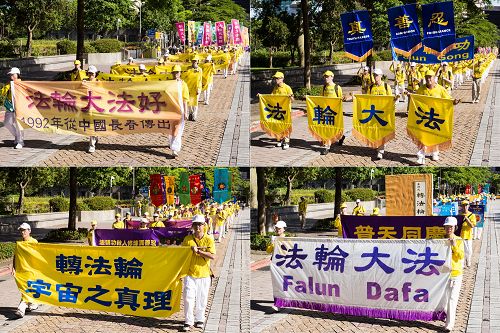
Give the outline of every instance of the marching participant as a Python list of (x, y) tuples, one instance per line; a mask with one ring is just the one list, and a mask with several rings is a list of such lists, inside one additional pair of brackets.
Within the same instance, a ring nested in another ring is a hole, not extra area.
[(412, 93), (414, 93), (418, 90), (421, 79), (421, 77), (419, 73), (416, 69), (416, 64), (417, 63), (413, 62), (410, 64), (410, 68), (406, 74), (408, 83), (408, 91)]
[(23, 148), (24, 144), (24, 136), (22, 128), (18, 124), (16, 120), (15, 109), (12, 100), (11, 82), (17, 82), (21, 81), (21, 76), (19, 68), (13, 66), (8, 73), (10, 79), (9, 83), (4, 86), (1, 91), (0, 95), (3, 100), (3, 104), (6, 110), (4, 118), (4, 125), (14, 138), (14, 148), (19, 149)]
[[(88, 69), (87, 73), (88, 79), (87, 77), (86, 81), (94, 82), (92, 81), (98, 81), (96, 77), (97, 75), (97, 69), (94, 65), (90, 65)], [(88, 153), (94, 153), (96, 148), (96, 145), (98, 141), (98, 137), (96, 136), (90, 136), (89, 139), (89, 144)]]
[[(323, 75), (325, 81), (322, 92), (322, 96), (327, 97), (331, 97), (342, 98), (343, 101), (345, 101), (345, 97), (343, 96), (342, 89), (339, 85), (333, 82), (334, 74), (332, 71), (326, 71)], [(329, 152), (331, 146), (323, 142), (323, 149), (320, 155), (327, 155)], [(345, 138), (345, 135), (338, 141), (341, 146)]]
[[(394, 73), (395, 77), (395, 84), (394, 88), (395, 92), (396, 95), (401, 96), (401, 101), (405, 103), (405, 85), (406, 75), (404, 71), (402, 69), (401, 63), (398, 63), (395, 68), (394, 66), (394, 62), (390, 65), (390, 70)], [(398, 99), (399, 101), (399, 96)]]
[(97, 222), (98, 221), (95, 220), (91, 221), (91, 227), (88, 232), (87, 235), (87, 237), (88, 245), (93, 246), (95, 246), (95, 241), (94, 237), (95, 229)]
[(115, 229), (125, 229), (125, 225), (123, 221), (121, 219), (121, 214), (117, 213), (116, 215), (115, 213), (115, 221), (112, 225), (112, 228)]
[(302, 198), (301, 196), (301, 201), (299, 202), (298, 209), (299, 219), (301, 222), (301, 228), (304, 229), (305, 229), (306, 222), (307, 206), (307, 202), (304, 196)]
[(172, 70), (174, 77), (178, 84), (179, 98), (183, 101), (180, 103), (181, 111), (181, 118), (180, 122), (179, 127), (176, 135), (169, 135), (169, 142), (171, 150), (172, 148), (174, 158), (177, 157), (181, 149), (182, 141), (182, 136), (187, 115), (188, 109), (188, 104), (190, 97), (189, 89), (186, 83), (181, 78), (181, 68), (179, 65), (175, 65)]
[(71, 81), (81, 81), (86, 78), (85, 71), (81, 69), (81, 63), (79, 60), (75, 60), (74, 63), (74, 68), (70, 73), (70, 77)]
[(481, 58), (473, 67), (472, 76), (473, 79), (472, 84), (472, 103), (478, 103), (480, 98), (481, 88), (482, 77), (484, 72), (483, 61)]
[(164, 223), (163, 222), (159, 220), (159, 215), (158, 213), (154, 213), (153, 216), (153, 223), (152, 221), (149, 225), (149, 228), (154, 228), (165, 227)]
[(464, 241), (465, 261), (465, 266), (470, 268), (472, 261), (473, 244), (472, 239), (473, 233), (472, 231), (476, 224), (477, 223), (475, 214), (474, 214), (468, 210), (469, 206), (469, 202), (466, 200), (462, 200), (461, 204), (463, 208), (463, 212), (464, 220), (461, 231), (461, 237)]
[(334, 222), (334, 226), (337, 228), (338, 232), (338, 237), (342, 238), (343, 236), (342, 226), (341, 221), (341, 215), (346, 215), (347, 213), (347, 205), (344, 201), (340, 206), (340, 214), (337, 215)]
[(359, 199), (356, 200), (356, 205), (353, 210), (352, 215), (359, 216), (364, 216), (366, 212), (366, 211), (363, 205), (361, 205), (361, 200)]
[[(276, 95), (284, 95), (289, 96), (292, 102), (294, 101), (293, 92), (290, 86), (285, 83), (284, 82), (284, 75), (283, 73), (278, 71), (274, 74), (272, 78), (273, 78), (275, 85), (271, 94)], [(283, 150), (287, 150), (289, 148), (290, 138), (291, 137), (285, 137), (285, 138), (277, 143), (277, 147), (282, 147)]]
[(204, 94), (204, 103), (205, 105), (209, 105), (210, 98), (211, 92), (213, 88), (213, 77), (216, 71), (215, 66), (215, 65), (212, 60), (212, 55), (210, 54), (206, 57), (205, 62), (202, 66), (203, 75), (202, 76), (202, 90)]
[(454, 77), (452, 71), (448, 66), (448, 62), (443, 62), (441, 67), (437, 74), (438, 81), (438, 85), (439, 84), (444, 87), (449, 94), (451, 94), (451, 90), (453, 89)]
[(209, 290), (213, 274), (210, 267), (210, 260), (215, 260), (215, 246), (213, 238), (208, 235), (204, 232), (205, 222), (205, 217), (202, 215), (197, 215), (193, 218), (192, 225), (193, 234), (185, 237), (181, 246), (190, 246), (194, 254), (192, 257), (190, 266), (187, 275), (184, 279), (184, 305), (185, 323), (181, 331), (189, 331), (192, 326), (203, 329), (205, 321), (205, 311), (208, 299)]
[(199, 66), (199, 58), (196, 54), (192, 60), (192, 66), (185, 74), (187, 83), (189, 90), (188, 115), (188, 119), (195, 121), (197, 117), (198, 113), (198, 97), (201, 93), (202, 89), (202, 70)]
[[(362, 94), (367, 94), (368, 89), (373, 82), (375, 81), (374, 77), (372, 73), (370, 73), (370, 68), (367, 66), (364, 67), (359, 69), (358, 72), (358, 76), (359, 76), (361, 80)], [(360, 71), (363, 70), (363, 72)]]

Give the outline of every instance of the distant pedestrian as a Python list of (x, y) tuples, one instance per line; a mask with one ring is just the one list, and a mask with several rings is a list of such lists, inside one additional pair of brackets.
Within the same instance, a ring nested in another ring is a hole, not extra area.
[(299, 219), (301, 223), (301, 228), (304, 229), (305, 229), (306, 222), (307, 206), (307, 202), (305, 196), (301, 197), (301, 201), (299, 203), (298, 209)]
[(15, 108), (13, 102), (13, 98), (11, 89), (11, 85), (14, 82), (21, 82), (21, 76), (19, 68), (13, 66), (8, 73), (10, 80), (2, 89), (0, 94), (6, 111), (4, 118), (4, 125), (14, 138), (14, 145), (15, 149), (19, 149), (23, 148), (24, 144), (23, 133), (22, 128), (18, 124), (16, 119)]

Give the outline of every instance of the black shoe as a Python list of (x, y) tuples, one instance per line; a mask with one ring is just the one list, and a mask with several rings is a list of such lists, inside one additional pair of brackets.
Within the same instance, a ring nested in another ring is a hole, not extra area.
[(181, 329), (182, 332), (187, 332), (191, 330), (191, 326), (187, 324), (184, 324), (182, 328)]
[(328, 147), (324, 147), (321, 152), (321, 155), (327, 155), (329, 153), (329, 149)]
[(194, 327), (198, 328), (202, 328), (204, 327), (204, 323), (200, 321), (198, 323), (197, 321), (194, 325)]
[(343, 136), (342, 137), (338, 142), (338, 145), (341, 146), (342, 146), (345, 139), (345, 135)]

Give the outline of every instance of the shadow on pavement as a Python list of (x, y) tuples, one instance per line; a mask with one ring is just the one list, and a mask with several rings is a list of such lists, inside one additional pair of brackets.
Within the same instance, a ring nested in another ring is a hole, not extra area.
[(15, 311), (17, 310), (17, 308), (11, 307), (0, 307), (0, 315), (8, 319), (6, 320), (15, 320), (19, 318), (15, 315)]

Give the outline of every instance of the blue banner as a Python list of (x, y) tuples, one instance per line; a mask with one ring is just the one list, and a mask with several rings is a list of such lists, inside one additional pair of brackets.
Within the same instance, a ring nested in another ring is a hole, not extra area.
[(451, 202), (447, 203), (436, 206), (433, 207), (433, 214), (439, 216), (454, 216), (459, 214), (458, 206), (458, 202)]
[(344, 37), (344, 49), (346, 53), (346, 56), (353, 60), (360, 62), (365, 60), (368, 56), (372, 54), (373, 42), (370, 18), (367, 10), (349, 12), (341, 14), (341, 20)]
[(219, 203), (223, 203), (229, 199), (229, 170), (225, 168), (218, 168), (214, 170), (214, 178), (213, 197), (214, 201)]
[(483, 191), (484, 193), (489, 194), (490, 192), (490, 185), (491, 184), (487, 183), (483, 186)]
[(483, 228), (484, 226), (484, 221), (485, 205), (472, 205), (472, 203), (469, 207), (469, 211), (473, 213), (476, 217), (476, 227)]
[(421, 47), (420, 29), (418, 23), (418, 18), (416, 8), (416, 4), (409, 4), (409, 5), (394, 7), (388, 9), (388, 15), (391, 34), (391, 43), (394, 52), (408, 57), (418, 49)]
[(199, 24), (199, 25), (197, 29), (198, 31), (196, 44), (198, 45), (202, 45), (203, 43), (203, 36), (204, 28), (203, 23), (196, 23)]
[(439, 56), (430, 53), (426, 53), (423, 46), (419, 49), (409, 57), (399, 55), (397, 60), (406, 62), (411, 61), (411, 62), (429, 64), (434, 64), (444, 62), (452, 62), (468, 60), (474, 60), (474, 36), (468, 36), (461, 38), (457, 38), (453, 48), (445, 55)]
[(453, 4), (452, 0), (447, 2), (441, 2), (422, 5), (423, 40), (424, 47), (426, 52), (435, 54), (437, 56), (443, 55), (452, 49), (453, 45), (455, 42), (455, 32), (454, 17)]

